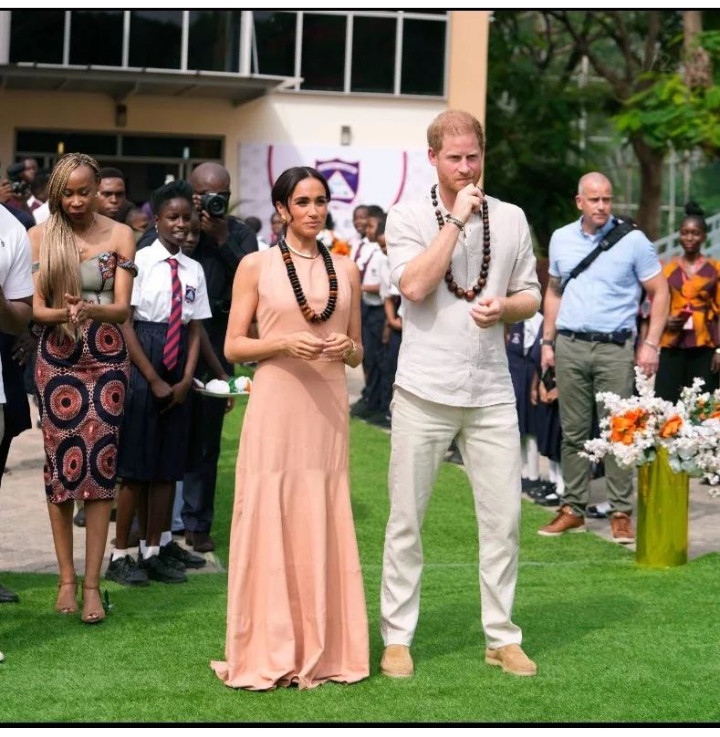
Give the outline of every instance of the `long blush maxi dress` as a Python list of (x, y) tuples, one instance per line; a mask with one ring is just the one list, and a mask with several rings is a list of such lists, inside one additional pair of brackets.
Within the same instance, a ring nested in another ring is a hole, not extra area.
[[(236, 470), (236, 486), (230, 545), (226, 646), (226, 661), (210, 663), (216, 674), (229, 687), (260, 690), (295, 684), (303, 690), (330, 681), (353, 683), (369, 675), (368, 627), (361, 569), (353, 521), (348, 478), (348, 405), (344, 362), (319, 359), (310, 361), (284, 356), (260, 361), (245, 417)], [(333, 332), (347, 333), (351, 306), (351, 286), (343, 269), (336, 266), (339, 293), (335, 312), (326, 323), (307, 323), (297, 303), (278, 247), (262, 253), (257, 316), (259, 335), (265, 339), (307, 330), (322, 338)], [(326, 307), (329, 285), (322, 256), (311, 260), (292, 256), (307, 301), (318, 314)]]

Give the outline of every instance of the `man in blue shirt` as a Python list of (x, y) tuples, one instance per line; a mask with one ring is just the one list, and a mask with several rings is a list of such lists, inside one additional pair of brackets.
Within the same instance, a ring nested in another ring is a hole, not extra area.
[[(604, 175), (593, 171), (580, 178), (576, 202), (582, 218), (554, 231), (550, 244), (549, 282), (544, 303), (544, 326), (542, 344), (542, 369), (554, 367), (558, 391), (563, 438), (562, 463), (565, 486), (564, 503), (553, 521), (538, 531), (546, 537), (585, 531), (584, 517), (589, 495), (589, 462), (578, 455), (590, 435), (595, 395), (599, 392), (612, 392), (625, 397), (633, 393), (635, 362), (649, 376), (657, 372), (659, 344), (668, 314), (669, 298), (668, 286), (652, 244), (640, 230), (633, 230), (608, 250), (603, 252), (577, 277), (566, 282), (570, 273), (615, 225), (612, 216), (612, 185)], [(611, 457), (605, 462), (608, 496), (614, 510), (611, 517), (612, 538), (617, 542), (632, 543), (635, 539), (631, 518), (632, 472), (620, 468)], [(646, 291), (652, 301), (648, 335), (635, 352), (636, 322), (642, 289)]]

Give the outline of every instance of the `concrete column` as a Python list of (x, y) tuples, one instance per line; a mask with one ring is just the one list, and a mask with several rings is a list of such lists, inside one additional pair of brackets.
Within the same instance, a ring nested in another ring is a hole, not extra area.
[(448, 107), (461, 109), (471, 113), (485, 126), (488, 52), (489, 18), (489, 11), (453, 11), (450, 13), (448, 95)]
[(9, 64), (11, 11), (5, 10), (0, 10), (0, 64)]

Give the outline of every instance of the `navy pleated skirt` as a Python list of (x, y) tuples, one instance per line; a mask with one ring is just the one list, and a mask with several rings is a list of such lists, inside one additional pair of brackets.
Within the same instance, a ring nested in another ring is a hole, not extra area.
[[(153, 396), (149, 383), (133, 362), (120, 435), (118, 476), (124, 479), (136, 481), (180, 481), (184, 475), (189, 433), (191, 404), (189, 395), (183, 404), (161, 413), (163, 405)], [(182, 378), (187, 357), (188, 341), (188, 328), (184, 325), (181, 330), (178, 364), (169, 372), (162, 361), (168, 323), (136, 321), (134, 328), (143, 351), (160, 377), (171, 386), (179, 382)]]

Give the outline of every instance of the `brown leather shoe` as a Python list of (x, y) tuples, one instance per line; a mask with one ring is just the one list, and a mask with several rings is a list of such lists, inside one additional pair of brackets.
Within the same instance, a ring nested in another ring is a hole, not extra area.
[(398, 645), (388, 645), (385, 649), (381, 660), (380, 667), (382, 673), (387, 676), (395, 678), (408, 678), (414, 676), (414, 668), (413, 663), (408, 646)]
[(538, 530), (538, 534), (542, 536), (558, 536), (567, 532), (585, 532), (586, 528), (584, 522), (584, 518), (574, 513), (572, 509), (569, 505), (563, 505), (559, 510), (555, 518), (552, 522)]
[(612, 516), (610, 522), (613, 541), (622, 544), (630, 544), (635, 542), (635, 535), (632, 523), (630, 518), (627, 514), (620, 512), (615, 512)]
[(192, 539), (193, 551), (200, 553), (205, 553), (215, 551), (215, 543), (208, 533), (195, 531), (197, 532), (192, 533)]
[(529, 659), (522, 649), (519, 644), (512, 644), (496, 649), (486, 649), (485, 660), (486, 664), (502, 667), (503, 671), (518, 676), (534, 676), (537, 672), (537, 667), (535, 663)]

